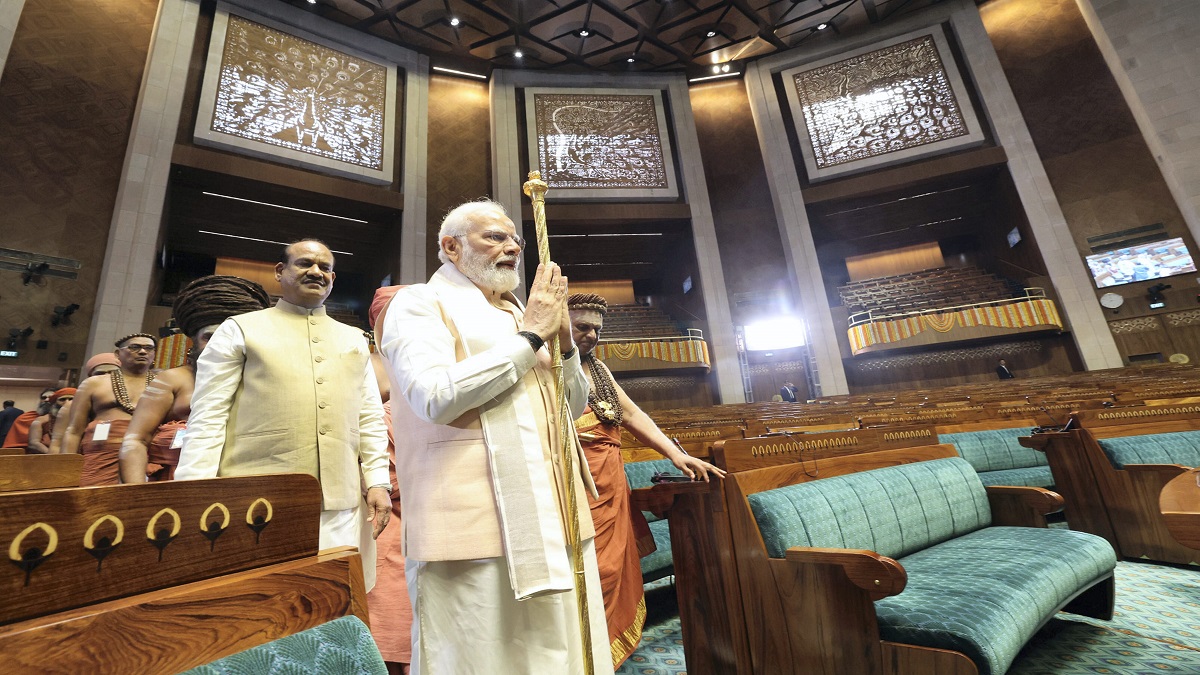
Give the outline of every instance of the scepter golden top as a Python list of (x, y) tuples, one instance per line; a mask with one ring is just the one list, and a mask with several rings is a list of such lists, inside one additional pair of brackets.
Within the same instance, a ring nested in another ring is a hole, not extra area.
[[(594, 668), (588, 604), (579, 521), (579, 510), (574, 471), (574, 425), (569, 413), (567, 402), (560, 339), (556, 332), (549, 346), (556, 386), (557, 413), (559, 420), (561, 457), (560, 462), (568, 504), (567, 535), (572, 548), (572, 565), (586, 675), (594, 675)], [(549, 188), (548, 184), (542, 180), (540, 171), (530, 171), (522, 191), (531, 199), (538, 247), (539, 263), (548, 265), (551, 261), (545, 214), (545, 195)]]

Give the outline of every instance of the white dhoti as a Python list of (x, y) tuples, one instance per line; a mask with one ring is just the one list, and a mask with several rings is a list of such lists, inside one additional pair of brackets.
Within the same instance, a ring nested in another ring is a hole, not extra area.
[(366, 520), (368, 512), (365, 501), (360, 500), (357, 508), (337, 511), (322, 511), (320, 519), (319, 546), (320, 550), (343, 546), (352, 546), (358, 548), (362, 561), (365, 589), (368, 593), (375, 586), (376, 572), (376, 545), (372, 535), (372, 525)]
[[(515, 599), (504, 557), (479, 560), (427, 562), (407, 561), (406, 573), (414, 617), (411, 675), (544, 675), (549, 674), (578, 675), (584, 673), (583, 653), (575, 591), (539, 596), (521, 601)], [(584, 541), (584, 559), (594, 671), (597, 675), (612, 675), (613, 667), (593, 539)]]

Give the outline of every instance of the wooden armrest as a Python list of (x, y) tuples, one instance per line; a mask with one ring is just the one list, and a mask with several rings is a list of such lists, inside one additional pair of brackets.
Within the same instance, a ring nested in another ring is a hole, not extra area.
[(1126, 464), (1123, 470), (1132, 473), (1139, 473), (1146, 474), (1155, 473), (1162, 474), (1165, 480), (1170, 480), (1179, 474), (1191, 470), (1191, 467), (1175, 464)]
[(986, 488), (994, 525), (1037, 527), (1046, 528), (1046, 515), (1063, 510), (1065, 500), (1060, 494), (1043, 488), (1014, 486), (992, 486)]
[(893, 559), (868, 550), (802, 547), (792, 547), (787, 550), (786, 559), (791, 562), (809, 564), (837, 565), (841, 567), (848, 580), (856, 586), (870, 593), (872, 601), (898, 594), (904, 590), (907, 582), (907, 575), (902, 565)]
[(656, 484), (648, 488), (639, 488), (631, 491), (631, 507), (640, 511), (648, 511), (661, 518), (667, 517), (674, 503), (676, 495), (709, 492), (714, 484), (720, 486), (716, 480), (709, 483), (701, 481)]

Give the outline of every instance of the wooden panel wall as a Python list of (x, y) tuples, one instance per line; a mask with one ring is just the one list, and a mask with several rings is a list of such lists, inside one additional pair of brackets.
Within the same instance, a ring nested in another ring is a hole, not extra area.
[[(439, 246), (436, 236), (442, 219), (449, 210), (463, 202), (490, 196), (491, 182), (490, 112), (488, 82), (432, 74), (430, 78), (428, 97), (427, 224), (427, 271), (430, 275), (442, 265), (437, 258)], [(519, 214), (510, 214), (514, 221), (519, 220)]]
[(1181, 311), (1110, 321), (1109, 327), (1122, 354), (1125, 359), (1168, 359), (1174, 354), (1184, 354), (1192, 364), (1200, 362), (1200, 310), (1190, 309)]
[(282, 291), (280, 284), (275, 277), (275, 264), (266, 262), (234, 258), (221, 257), (217, 259), (214, 274), (236, 276), (260, 284), (271, 296), (282, 296)]
[[(20, 272), (0, 269), (0, 317), (4, 317), (4, 328), (30, 326), (35, 331), (18, 359), (5, 359), (5, 365), (38, 365), (79, 368), (89, 355), (84, 353), (130, 128), (158, 4), (156, 0), (100, 0), (84, 3), (49, 0), (26, 0), (0, 83), (0, 204), (2, 247), (77, 260), (82, 264), (77, 280), (49, 277), (22, 287)], [(55, 306), (81, 305), (66, 325), (50, 326)], [(48, 340), (48, 349), (34, 349), (37, 340)]]
[[(991, 0), (979, 9), (1059, 202), (1081, 258), (1091, 252), (1086, 238), (1138, 226), (1163, 222), (1169, 237), (1182, 237), (1194, 255), (1200, 255), (1193, 238), (1144, 139), (1074, 0)], [(1146, 288), (1161, 281), (1150, 280), (1107, 289), (1096, 289), (1096, 296), (1112, 291), (1125, 296), (1128, 301), (1115, 315), (1109, 311), (1110, 327), (1122, 325), (1120, 321), (1157, 313), (1157, 325), (1163, 326), (1165, 315), (1197, 306), (1191, 275), (1162, 280), (1177, 287), (1167, 293), (1168, 307), (1152, 312), (1145, 300)], [(1141, 353), (1191, 349), (1191, 358), (1200, 357), (1190, 345), (1190, 333), (1149, 335), (1153, 331), (1122, 332), (1112, 331), (1124, 358)]]
[(846, 263), (851, 281), (855, 281), (897, 275), (946, 266), (939, 243), (932, 241), (880, 252), (848, 257)]
[(635, 298), (632, 280), (624, 280), (600, 281), (570, 281), (570, 290), (572, 294), (579, 293), (590, 293), (597, 294), (605, 298), (609, 305), (622, 304), (635, 304)]
[(689, 407), (711, 406), (715, 404), (709, 375), (659, 375), (628, 377), (616, 376), (617, 381), (635, 403), (645, 411)]
[(850, 392), (856, 394), (911, 388), (939, 387), (997, 380), (995, 369), (999, 359), (1003, 359), (1018, 378), (1069, 373), (1079, 369), (1073, 343), (1068, 335), (1056, 335), (1028, 341), (991, 343), (979, 346), (925, 351), (895, 355), (844, 359)]

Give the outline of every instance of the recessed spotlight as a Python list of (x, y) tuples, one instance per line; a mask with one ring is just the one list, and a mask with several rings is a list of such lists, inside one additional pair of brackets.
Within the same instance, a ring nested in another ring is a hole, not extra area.
[(729, 64), (725, 64), (721, 66), (721, 72), (725, 72), (726, 73), (730, 72), (730, 66)]
[(828, 23), (822, 23), (817, 26), (817, 30), (824, 30), (828, 27)]
[(460, 24), (460, 20), (456, 17), (452, 17), (449, 21), (450, 26), (457, 26)]
[(628, 58), (627, 59), (627, 63), (634, 63), (636, 58), (630, 57)]
[(578, 32), (578, 36), (581, 37), (586, 37), (590, 35), (590, 31), (586, 29), (580, 29)]
[(317, 0), (307, 0), (308, 4), (313, 4), (313, 5), (317, 4)]
[(518, 50), (513, 53), (514, 57), (518, 59), (523, 58), (523, 52), (519, 50)]
[(713, 73), (717, 73), (721, 72), (721, 66), (719, 65), (713, 65), (712, 67), (712, 71)]
[(718, 32), (710, 30), (706, 34), (707, 37), (711, 38), (716, 36)]

